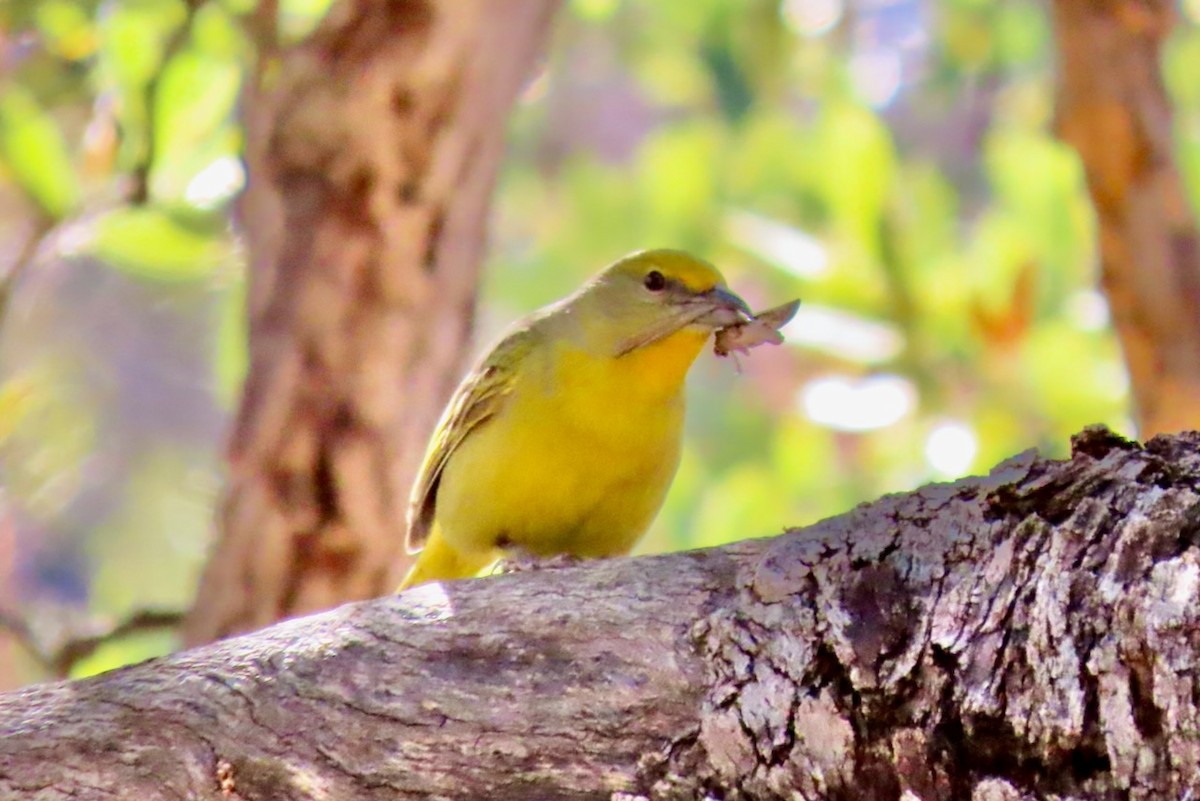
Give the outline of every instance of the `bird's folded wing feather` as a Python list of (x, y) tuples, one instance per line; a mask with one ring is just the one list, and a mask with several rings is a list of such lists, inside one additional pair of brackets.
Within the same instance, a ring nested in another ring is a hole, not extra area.
[(428, 538), (434, 520), (437, 491), (443, 471), (452, 454), (469, 435), (498, 413), (512, 389), (517, 375), (517, 368), (528, 352), (535, 334), (527, 329), (519, 329), (504, 337), (474, 368), (453, 395), (438, 424), (428, 447), (410, 496), (407, 518), (406, 548), (410, 554), (419, 551)]

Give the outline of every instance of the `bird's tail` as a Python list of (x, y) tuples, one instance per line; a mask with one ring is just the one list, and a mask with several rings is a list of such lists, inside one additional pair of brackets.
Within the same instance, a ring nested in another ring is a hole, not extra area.
[(466, 553), (452, 547), (446, 543), (439, 530), (435, 527), (413, 565), (397, 589), (399, 591), (432, 581), (460, 579), (473, 577), (498, 558), (491, 552), (476, 553)]

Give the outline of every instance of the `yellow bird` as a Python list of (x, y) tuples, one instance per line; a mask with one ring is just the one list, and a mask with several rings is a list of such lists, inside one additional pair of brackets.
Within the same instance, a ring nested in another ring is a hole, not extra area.
[(714, 330), (749, 319), (747, 303), (729, 291), (719, 270), (692, 255), (671, 249), (636, 252), (612, 264), (574, 294), (517, 322), (467, 375), (450, 400), (432, 436), (410, 498), (407, 541), (409, 552), (421, 551), (400, 589), (431, 581), (473, 576), (507, 551), (519, 550), (533, 556), (605, 557), (629, 553), (659, 511), (680, 459), (686, 373)]

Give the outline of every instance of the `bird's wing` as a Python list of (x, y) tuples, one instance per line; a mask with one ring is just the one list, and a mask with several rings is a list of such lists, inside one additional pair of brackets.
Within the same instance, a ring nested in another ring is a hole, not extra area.
[(410, 496), (407, 517), (406, 549), (410, 554), (419, 551), (428, 538), (434, 519), (437, 491), (443, 471), (453, 453), (470, 434), (499, 412), (514, 385), (518, 366), (524, 359), (536, 334), (527, 328), (521, 328), (507, 335), (476, 365), (458, 387), (444, 411), (431, 439)]

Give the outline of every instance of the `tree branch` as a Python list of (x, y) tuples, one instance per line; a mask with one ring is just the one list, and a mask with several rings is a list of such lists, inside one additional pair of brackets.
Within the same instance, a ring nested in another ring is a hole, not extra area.
[(42, 660), (43, 652), (37, 637), (28, 623), (23, 617), (15, 612), (0, 607), (0, 630), (7, 632), (11, 638), (20, 644), (42, 665), (47, 664)]
[(107, 620), (94, 620), (76, 628), (53, 643), (47, 642), (24, 617), (0, 606), (0, 630), (4, 630), (32, 656), (48, 674), (58, 677), (66, 677), (76, 664), (90, 656), (102, 646), (135, 634), (166, 628), (178, 627), (184, 619), (184, 613), (177, 610), (146, 609), (135, 611), (125, 618), (115, 623)]
[(3, 329), (11, 301), (17, 286), (22, 277), (32, 266), (43, 243), (54, 227), (53, 220), (40, 211), (35, 211), (27, 237), (23, 241), (7, 269), (0, 273), (0, 330)]
[(1038, 799), (1181, 798), (1200, 789), (1200, 699), (1194, 671), (1200, 652), (1200, 433), (1155, 439), (1142, 448), (1097, 428), (1077, 437), (1070, 461), (1048, 461), (1025, 453), (998, 466), (990, 475), (891, 496), (803, 530), (703, 551), (421, 587), (402, 595), (353, 605), (84, 681), (41, 686), (0, 697), (0, 797), (158, 799), (528, 799), (898, 799)]

